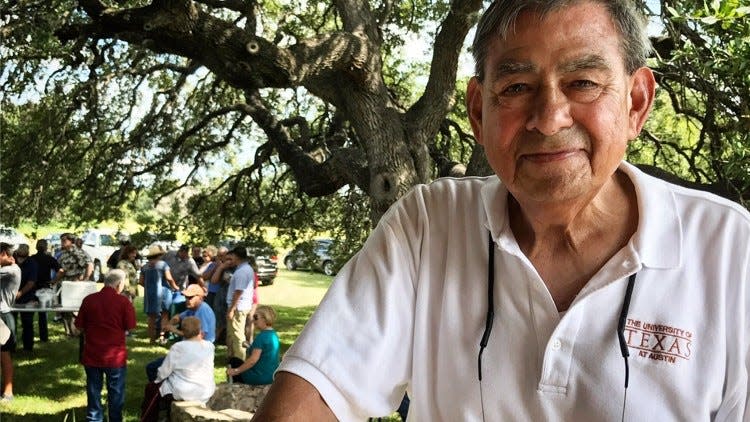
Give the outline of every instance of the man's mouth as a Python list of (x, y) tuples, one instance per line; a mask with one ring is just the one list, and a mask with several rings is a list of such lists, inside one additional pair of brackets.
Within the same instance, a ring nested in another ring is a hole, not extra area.
[(522, 159), (535, 163), (546, 163), (560, 161), (564, 160), (573, 156), (579, 153), (579, 149), (570, 149), (572, 150), (557, 151), (551, 152), (537, 153), (525, 154), (521, 155)]

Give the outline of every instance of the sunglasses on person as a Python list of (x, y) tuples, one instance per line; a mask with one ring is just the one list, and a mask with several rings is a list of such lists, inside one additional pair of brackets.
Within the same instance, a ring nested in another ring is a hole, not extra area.
[(258, 314), (254, 314), (253, 316), (253, 320), (258, 320), (262, 317)]

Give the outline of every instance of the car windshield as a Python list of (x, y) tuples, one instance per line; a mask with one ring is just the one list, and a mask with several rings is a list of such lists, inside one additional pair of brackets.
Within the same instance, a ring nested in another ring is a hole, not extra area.
[(114, 236), (106, 234), (101, 234), (100, 237), (100, 242), (102, 246), (115, 246), (118, 244), (117, 243)]

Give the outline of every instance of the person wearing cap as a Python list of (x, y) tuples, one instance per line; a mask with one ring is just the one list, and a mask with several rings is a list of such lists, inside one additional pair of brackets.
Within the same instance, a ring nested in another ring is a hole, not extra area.
[(195, 401), (205, 404), (215, 392), (214, 369), (214, 358), (215, 346), (202, 337), (201, 321), (195, 317), (186, 317), (181, 324), (185, 340), (174, 343), (158, 368), (158, 374), (154, 381), (146, 384), (141, 410), (141, 422), (155, 422), (159, 420), (159, 409), (163, 407), (169, 408), (169, 403), (173, 400)]
[[(144, 287), (144, 311), (148, 316), (148, 335), (151, 342), (153, 343), (157, 341), (157, 331), (159, 334), (158, 341), (163, 344), (166, 342), (162, 328), (166, 325), (168, 318), (168, 311), (172, 302), (173, 292), (178, 292), (179, 288), (172, 276), (169, 265), (161, 259), (165, 253), (164, 249), (159, 245), (150, 245), (147, 257), (148, 261), (142, 268), (139, 280), (139, 284)], [(161, 315), (160, 322), (157, 327), (157, 316)]]
[(136, 327), (135, 311), (133, 305), (121, 293), (127, 282), (127, 274), (118, 268), (108, 271), (104, 279), (104, 286), (99, 292), (90, 294), (84, 298), (75, 321), (75, 326), (83, 335), (81, 363), (84, 367), (86, 375), (87, 409), (86, 421), (103, 421), (104, 415), (101, 400), (101, 394), (104, 378), (106, 376), (108, 408), (108, 421), (113, 422), (122, 421), (122, 410), (124, 405), (127, 362), (126, 333)]
[(2, 372), (2, 378), (0, 388), (2, 394), (0, 401), (9, 401), (13, 399), (13, 368), (11, 356), (11, 352), (15, 351), (16, 346), (15, 321), (10, 311), (10, 308), (14, 301), (21, 282), (21, 270), (15, 262), (13, 255), (13, 245), (4, 242), (0, 242), (0, 318), (10, 331), (9, 339), (0, 347), (0, 372)]
[(216, 320), (214, 312), (208, 304), (204, 301), (206, 293), (204, 289), (196, 284), (192, 284), (182, 291), (186, 301), (186, 310), (171, 319), (165, 329), (166, 331), (170, 331), (180, 336), (184, 336), (178, 326), (186, 317), (194, 316), (200, 319), (201, 323), (203, 338), (208, 341), (215, 342), (215, 332)]
[[(215, 334), (216, 318), (211, 308), (204, 302), (205, 290), (197, 284), (191, 284), (182, 293), (185, 297), (187, 309), (181, 313), (173, 317), (168, 323), (164, 325), (164, 331), (169, 331), (180, 337), (186, 338), (182, 325), (186, 318), (197, 317), (200, 321), (202, 339), (212, 343), (215, 341)], [(149, 381), (153, 381), (156, 377), (156, 371), (162, 363), (165, 358), (158, 358), (146, 365), (146, 371)]]

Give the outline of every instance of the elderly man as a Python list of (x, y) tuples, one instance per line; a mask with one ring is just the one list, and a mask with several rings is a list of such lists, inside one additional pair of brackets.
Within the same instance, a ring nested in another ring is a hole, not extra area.
[(424, 421), (479, 421), (747, 420), (750, 314), (750, 214), (736, 204), (705, 193), (684, 189), (651, 177), (622, 161), (629, 141), (639, 134), (654, 99), (655, 83), (652, 71), (645, 66), (649, 48), (643, 20), (632, 2), (623, 0), (496, 0), (481, 17), (472, 50), (476, 60), (476, 75), (468, 84), (467, 105), (473, 131), (497, 176), (483, 178), (445, 179), (415, 189), (390, 208), (359, 253), (340, 272), (317, 311), (286, 355), (256, 420), (358, 420), (391, 413), (407, 390), (411, 401), (409, 419)]
[(81, 362), (84, 366), (86, 375), (87, 407), (86, 421), (103, 421), (104, 417), (101, 401), (101, 393), (104, 378), (106, 375), (108, 405), (108, 420), (114, 422), (122, 421), (122, 411), (124, 403), (127, 362), (127, 351), (125, 343), (126, 332), (135, 328), (136, 324), (134, 308), (130, 301), (121, 293), (127, 282), (127, 275), (123, 270), (113, 269), (106, 274), (103, 288), (99, 292), (88, 295), (84, 298), (74, 325), (83, 334), (83, 346)]

